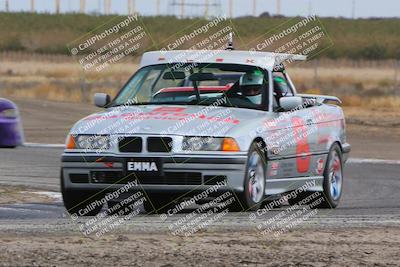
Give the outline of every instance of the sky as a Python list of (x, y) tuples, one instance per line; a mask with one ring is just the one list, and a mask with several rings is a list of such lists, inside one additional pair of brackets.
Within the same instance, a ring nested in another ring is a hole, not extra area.
[[(336, 17), (340, 16), (349, 18), (353, 17), (353, 1), (354, 3), (354, 15), (356, 18), (377, 17), (400, 17), (400, 0), (292, 0), (281, 0), (281, 14), (288, 16), (305, 16), (311, 14), (315, 14), (322, 17), (331, 16)], [(253, 0), (233, 0), (233, 17), (244, 16), (253, 14)], [(134, 0), (136, 9), (141, 15), (156, 15), (156, 0)], [(208, 0), (208, 2), (215, 5), (210, 7), (209, 14), (214, 15), (229, 14), (229, 0)], [(276, 0), (256, 0), (256, 15), (266, 12), (272, 14), (276, 14)], [(179, 6), (173, 5), (174, 0), (160, 0), (160, 13), (180, 15), (181, 10)], [(35, 0), (35, 9), (39, 12), (54, 12), (55, 8), (55, 0)], [(29, 11), (31, 0), (8, 0), (10, 11)], [(123, 14), (127, 14), (128, 0), (111, 0), (112, 4), (111, 9), (112, 13)], [(86, 12), (90, 13), (99, 11), (103, 12), (104, 0), (86, 0)], [(78, 11), (80, 0), (61, 0), (61, 12)], [(185, 14), (188, 16), (201, 16), (205, 14), (205, 6), (185, 6)], [(184, 0), (189, 4), (203, 4), (207, 0)], [(7, 0), (0, 0), (0, 10), (5, 10), (5, 4)], [(176, 3), (182, 0), (175, 0)]]

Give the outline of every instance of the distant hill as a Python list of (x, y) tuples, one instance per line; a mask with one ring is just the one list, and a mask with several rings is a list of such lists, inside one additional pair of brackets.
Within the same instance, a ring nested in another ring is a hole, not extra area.
[[(66, 44), (67, 44), (110, 20), (116, 16), (95, 16), (79, 14), (64, 14), (60, 15), (46, 14), (16, 13), (0, 13), (0, 51), (25, 51), (38, 53), (69, 54)], [(323, 18), (321, 20), (333, 41), (334, 45), (319, 56), (333, 58), (372, 59), (382, 59), (395, 58), (400, 59), (400, 19), (361, 19), (355, 20), (335, 18)], [(154, 43), (160, 43), (186, 28), (191, 25), (200, 19), (178, 19), (174, 17), (161, 16), (163, 17), (144, 17), (143, 21), (151, 35)], [(241, 34), (242, 40), (251, 40), (265, 33), (265, 29), (271, 29), (291, 18), (275, 17), (264, 16), (257, 18), (252, 17), (238, 18), (233, 20), (235, 27)]]

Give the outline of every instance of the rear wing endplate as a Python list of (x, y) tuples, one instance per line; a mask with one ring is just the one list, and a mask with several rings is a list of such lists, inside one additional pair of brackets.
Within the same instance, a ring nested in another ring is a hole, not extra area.
[(305, 94), (298, 94), (296, 95), (304, 98), (315, 99), (317, 104), (321, 104), (329, 102), (335, 102), (339, 104), (342, 104), (342, 102), (339, 98), (334, 96), (323, 95)]

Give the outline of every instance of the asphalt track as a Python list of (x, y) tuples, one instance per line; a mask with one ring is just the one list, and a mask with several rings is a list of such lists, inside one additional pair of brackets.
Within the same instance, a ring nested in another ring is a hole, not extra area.
[[(344, 193), (340, 206), (334, 210), (321, 210), (314, 216), (306, 221), (304, 225), (313, 227), (326, 226), (344, 227), (355, 226), (400, 226), (400, 165), (398, 161), (391, 161), (356, 159), (350, 159), (345, 168)], [(29, 146), (15, 149), (0, 149), (0, 184), (28, 186), (43, 191), (59, 191), (59, 176), (60, 156), (63, 148), (57, 147), (52, 148)], [(0, 205), (0, 231), (57, 231), (68, 231), (76, 228), (76, 224), (72, 223), (70, 218), (66, 213), (60, 200), (50, 204), (37, 203)], [(176, 220), (185, 215), (179, 215), (164, 222), (156, 215), (143, 215), (137, 216), (125, 225), (125, 230), (130, 231), (154, 232), (168, 230), (169, 220)], [(225, 229), (254, 227), (249, 218), (250, 212), (228, 214), (210, 226), (217, 229)], [(273, 210), (270, 214), (275, 214), (284, 208)]]

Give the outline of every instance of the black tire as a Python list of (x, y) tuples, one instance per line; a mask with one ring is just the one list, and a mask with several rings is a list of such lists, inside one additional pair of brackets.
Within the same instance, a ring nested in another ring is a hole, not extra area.
[(61, 190), (63, 202), (65, 207), (67, 211), (70, 215), (85, 216), (94, 216), (98, 214), (102, 209), (103, 205), (96, 205), (92, 208), (86, 208), (91, 205), (94, 201), (99, 200), (105, 195), (101, 194), (96, 194), (96, 192), (89, 192), (78, 190), (65, 189), (63, 179), (61, 176)]
[[(310, 203), (304, 203), (307, 204), (311, 204), (309, 208), (321, 208), (332, 209), (337, 207), (339, 203), (342, 194), (343, 180), (343, 168), (342, 153), (339, 146), (336, 142), (330, 149), (325, 166), (323, 174), (323, 192), (320, 192), (320, 195), (316, 197), (313, 197)], [(317, 192), (301, 192), (294, 198), (288, 199), (289, 205), (294, 205), (310, 196)], [(332, 182), (332, 171), (334, 171), (333, 176), (339, 174), (340, 178), (338, 192), (337, 194), (333, 193), (331, 187), (333, 183)], [(312, 202), (317, 203), (312, 206)], [(335, 174), (335, 170), (337, 173)]]
[(265, 195), (266, 168), (266, 159), (264, 154), (257, 143), (255, 141), (250, 147), (248, 155), (248, 159), (246, 165), (246, 171), (244, 179), (244, 192), (238, 194), (239, 202), (235, 201), (232, 205), (229, 210), (232, 211), (254, 211), (259, 209), (264, 201)]
[[(342, 195), (343, 189), (342, 190), (343, 184), (343, 161), (342, 152), (340, 146), (335, 142), (330, 149), (328, 157), (324, 171), (323, 190), (322, 195), (323, 201), (316, 208), (325, 208), (332, 209), (337, 207), (340, 201)], [(336, 186), (337, 190), (332, 190), (333, 183), (332, 181), (333, 179), (337, 181), (340, 180), (338, 185)], [(335, 178), (331, 177), (331, 171), (336, 176)]]
[(63, 190), (62, 195), (64, 205), (69, 214), (73, 215), (74, 213), (78, 216), (94, 216), (98, 214), (102, 209), (103, 205), (96, 205), (92, 208), (87, 209), (95, 200), (99, 200), (102, 198), (97, 196), (93, 197), (96, 193), (90, 192), (92, 193), (85, 192), (78, 190)]

